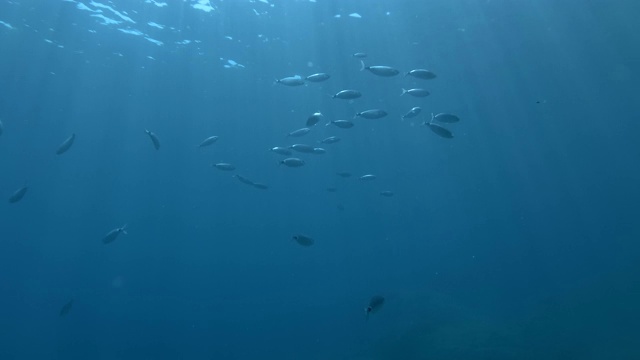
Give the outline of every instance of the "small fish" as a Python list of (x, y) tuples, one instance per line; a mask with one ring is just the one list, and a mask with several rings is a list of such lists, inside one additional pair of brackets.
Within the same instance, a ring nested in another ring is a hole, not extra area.
[(292, 153), (292, 152), (289, 148), (279, 147), (277, 146), (270, 149), (269, 150), (277, 154), (286, 156), (290, 156)]
[(389, 66), (365, 66), (365, 62), (361, 60), (361, 67), (360, 71), (367, 70), (376, 75), (384, 77), (390, 77), (398, 75), (400, 72), (396, 69)]
[(413, 107), (413, 108), (409, 110), (406, 114), (401, 117), (402, 120), (406, 119), (413, 118), (419, 115), (422, 110), (420, 107)]
[(384, 297), (380, 296), (373, 296), (370, 300), (368, 305), (365, 309), (366, 320), (368, 320), (370, 314), (373, 314), (377, 312), (383, 305), (385, 301)]
[(314, 113), (308, 117), (306, 123), (307, 127), (311, 127), (314, 126), (323, 118), (323, 114), (319, 112), (315, 112), (317, 113)]
[(322, 82), (328, 80), (330, 77), (330, 75), (326, 73), (315, 73), (317, 74), (313, 74), (306, 77), (306, 80), (312, 82)]
[(354, 123), (350, 121), (346, 120), (334, 120), (327, 124), (327, 126), (331, 124), (332, 124), (340, 128), (346, 129), (351, 128), (354, 126)]
[(305, 127), (305, 128), (298, 129), (287, 134), (289, 135), (286, 136), (293, 137), (300, 137), (305, 135), (309, 133), (310, 129), (310, 128)]
[(386, 116), (389, 114), (385, 111), (380, 109), (369, 109), (371, 110), (366, 110), (358, 113), (354, 116), (357, 117), (361, 117), (367, 119), (378, 119)]
[(253, 186), (254, 184), (254, 182), (240, 175), (237, 174), (232, 176), (237, 179), (241, 182), (248, 185)]
[(296, 76), (286, 77), (281, 79), (277, 79), (276, 78), (275, 83), (281, 84), (287, 86), (297, 86), (304, 85), (305, 83), (304, 79), (300, 76), (298, 75), (294, 75)]
[(75, 134), (73, 134), (65, 140), (64, 141), (58, 148), (56, 151), (56, 155), (60, 155), (64, 153), (69, 150), (71, 146), (72, 146), (75, 139)]
[(412, 89), (408, 89), (408, 90), (403, 88), (402, 91), (401, 96), (405, 94), (408, 94), (415, 97), (425, 97), (430, 95), (429, 91), (428, 91), (424, 89), (416, 88)]
[(327, 151), (323, 148), (318, 147), (314, 148), (313, 149), (313, 153), (316, 154), (325, 154), (326, 152)]
[(127, 235), (126, 227), (127, 225), (126, 224), (122, 226), (122, 227), (114, 229), (107, 233), (102, 239), (102, 243), (104, 244), (108, 244), (116, 240), (116, 239), (121, 233), (125, 235)]
[(390, 197), (394, 196), (394, 193), (391, 191), (382, 191), (381, 190), (380, 195), (386, 197)]
[(312, 238), (305, 235), (299, 234), (295, 235), (291, 238), (294, 240), (299, 244), (303, 246), (308, 247), (313, 245), (315, 241)]
[(358, 179), (365, 181), (369, 181), (374, 180), (378, 177), (375, 175), (371, 174), (367, 174), (362, 176)]
[(454, 137), (452, 133), (447, 129), (443, 127), (440, 125), (433, 123), (425, 123), (433, 132), (441, 137), (450, 139)]
[(210, 136), (202, 141), (198, 146), (199, 147), (204, 147), (209, 146), (213, 144), (217, 141), (219, 137), (217, 136)]
[(298, 158), (287, 158), (281, 161), (280, 160), (280, 164), (283, 164), (289, 167), (300, 167), (306, 164), (305, 163), (303, 160), (302, 160)]
[(156, 150), (158, 150), (160, 147), (160, 142), (156, 134), (146, 129), (145, 130), (145, 131), (149, 136)]
[(341, 177), (346, 178), (350, 177), (353, 175), (349, 172), (344, 172), (344, 171), (342, 172), (337, 172), (336, 174)]
[(291, 145), (289, 148), (298, 152), (305, 153), (313, 153), (314, 151), (314, 147), (306, 144), (293, 144), (295, 145)]
[(269, 187), (267, 185), (260, 183), (254, 183), (253, 186), (258, 189), (265, 190), (267, 190)]
[(319, 141), (319, 143), (326, 144), (333, 144), (339, 142), (341, 139), (339, 137), (333, 136), (331, 136)]
[(69, 314), (70, 311), (73, 305), (73, 299), (63, 305), (59, 312), (59, 316), (62, 317), (64, 317)]
[(220, 170), (225, 171), (232, 171), (236, 169), (234, 165), (227, 163), (217, 163), (213, 165), (213, 166)]
[(334, 98), (346, 100), (350, 100), (358, 98), (360, 98), (362, 95), (359, 91), (350, 89), (345, 89), (347, 90), (342, 90), (335, 94), (333, 97)]
[(0, 135), (2, 135), (4, 131), (4, 126), (2, 121), (0, 119)]
[(352, 57), (357, 58), (361, 58), (359, 59), (366, 58), (368, 55), (365, 53), (361, 52), (357, 52), (352, 55)]
[(434, 115), (432, 112), (431, 117), (431, 122), (436, 121), (442, 123), (456, 123), (460, 121), (459, 117), (455, 115), (446, 113), (441, 113)]
[(21, 200), (25, 195), (28, 189), (29, 188), (25, 185), (14, 192), (8, 199), (9, 203), (16, 203)]
[(405, 76), (412, 76), (416, 78), (427, 80), (435, 79), (437, 77), (436, 74), (428, 70), (424, 69), (415, 69), (406, 73)]

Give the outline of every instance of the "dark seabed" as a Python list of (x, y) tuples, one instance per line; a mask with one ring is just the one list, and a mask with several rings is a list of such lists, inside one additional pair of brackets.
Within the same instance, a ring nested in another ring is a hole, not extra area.
[[(0, 359), (194, 359), (431, 360), (640, 359), (640, 209), (640, 22), (640, 1), (630, 0), (315, 0), (0, 0), (0, 250)], [(351, 99), (333, 98), (341, 90), (357, 90), (362, 96)], [(306, 143), (286, 156), (269, 149)], [(317, 111), (324, 116), (306, 131), (308, 118)], [(414, 107), (422, 108), (418, 116), (400, 119)], [(341, 139), (334, 143), (320, 143), (331, 135)]]

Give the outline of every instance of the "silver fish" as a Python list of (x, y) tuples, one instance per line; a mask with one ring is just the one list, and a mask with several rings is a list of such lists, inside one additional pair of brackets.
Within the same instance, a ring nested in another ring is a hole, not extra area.
[(309, 133), (310, 129), (310, 128), (305, 127), (305, 128), (298, 129), (287, 134), (289, 135), (286, 136), (293, 137), (300, 137), (305, 135)]
[(70, 311), (73, 305), (73, 299), (63, 305), (59, 312), (59, 316), (61, 317), (65, 317)]
[(460, 121), (459, 117), (455, 115), (446, 113), (441, 113), (434, 115), (432, 112), (431, 122), (436, 121), (442, 123), (456, 123)]
[(254, 184), (254, 182), (240, 175), (236, 174), (237, 175), (232, 175), (241, 182), (245, 184), (253, 186)]
[(416, 78), (427, 80), (435, 79), (437, 77), (436, 74), (428, 70), (424, 69), (415, 69), (408, 72), (407, 72), (405, 76), (412, 76)]
[(339, 142), (341, 139), (339, 137), (333, 136), (331, 136), (319, 141), (319, 143), (326, 144), (333, 144)]
[(14, 192), (8, 199), (9, 203), (16, 203), (21, 200), (25, 195), (28, 189), (29, 188), (25, 185)]
[(366, 110), (358, 113), (354, 116), (357, 117), (361, 117), (367, 119), (378, 119), (386, 116), (389, 114), (385, 111), (380, 109), (369, 109), (371, 110)]
[(334, 120), (327, 124), (327, 126), (331, 124), (332, 124), (340, 128), (346, 129), (351, 128), (354, 126), (354, 123), (350, 121), (346, 120)]
[(204, 147), (209, 146), (213, 144), (217, 141), (219, 137), (217, 136), (210, 136), (202, 141), (198, 146), (199, 147)]
[(348, 100), (350, 100), (358, 98), (362, 96), (362, 95), (359, 91), (350, 89), (345, 89), (347, 90), (342, 90), (337, 93), (332, 97), (334, 98)]
[(122, 227), (114, 229), (107, 233), (102, 239), (102, 243), (104, 244), (108, 244), (116, 240), (119, 235), (122, 234), (127, 235), (126, 227), (127, 225), (126, 224), (122, 226)]
[(365, 181), (369, 181), (374, 180), (378, 177), (375, 175), (371, 174), (367, 174), (362, 176), (358, 179)]
[(303, 85), (305, 84), (305, 80), (300, 76), (298, 75), (294, 75), (296, 76), (287, 77), (280, 79), (276, 79), (275, 82), (286, 86), (298, 86)]
[(409, 110), (406, 114), (401, 117), (403, 120), (406, 119), (412, 118), (418, 116), (422, 110), (420, 107), (413, 107), (413, 108)]
[(408, 89), (408, 90), (403, 88), (402, 91), (401, 96), (405, 94), (408, 94), (415, 97), (425, 97), (430, 95), (429, 91), (425, 89), (416, 88), (412, 89)]
[(236, 169), (234, 165), (227, 163), (217, 163), (213, 165), (213, 166), (220, 170), (225, 171), (231, 171)]
[(270, 149), (269, 150), (277, 154), (286, 156), (290, 156), (292, 153), (292, 152), (289, 148), (279, 147), (277, 146)]
[(289, 148), (298, 152), (305, 153), (313, 153), (314, 151), (314, 147), (306, 144), (293, 144), (295, 145), (291, 145)]
[(75, 134), (73, 134), (69, 137), (60, 145), (56, 151), (56, 155), (60, 155), (64, 153), (69, 150), (71, 146), (72, 146), (75, 139)]
[(390, 77), (398, 75), (400, 72), (396, 69), (389, 66), (365, 66), (365, 65), (364, 61), (361, 61), (361, 71), (365, 70), (365, 69), (376, 75), (384, 77)]
[(294, 240), (299, 244), (303, 246), (308, 247), (313, 245), (315, 241), (310, 237), (305, 235), (299, 234), (295, 235), (291, 238)]
[(322, 82), (328, 80), (330, 77), (330, 75), (326, 73), (315, 73), (317, 74), (313, 74), (306, 77), (306, 80), (312, 82)]
[(287, 158), (281, 161), (280, 160), (280, 164), (283, 164), (289, 167), (300, 167), (306, 164), (305, 163), (303, 160), (302, 160), (298, 158)]
[(362, 52), (358, 52), (351, 55), (355, 58), (366, 58), (368, 55), (365, 53)]
[(145, 130), (146, 134), (147, 133), (151, 140), (153, 144), (155, 149), (158, 150), (160, 147), (160, 142), (156, 134), (146, 129)]
[(313, 149), (313, 153), (316, 154), (324, 154), (326, 153), (326, 149), (318, 147), (314, 148)]
[(370, 314), (373, 314), (377, 312), (383, 305), (385, 301), (384, 297), (380, 296), (373, 296), (370, 300), (368, 305), (365, 309), (366, 320), (367, 319), (368, 320)]
[(447, 129), (443, 127), (440, 125), (433, 123), (425, 123), (433, 132), (441, 137), (450, 139), (454, 137), (452, 133)]
[(319, 112), (315, 112), (317, 113), (314, 113), (308, 117), (306, 123), (307, 127), (315, 126), (323, 117), (323, 114)]

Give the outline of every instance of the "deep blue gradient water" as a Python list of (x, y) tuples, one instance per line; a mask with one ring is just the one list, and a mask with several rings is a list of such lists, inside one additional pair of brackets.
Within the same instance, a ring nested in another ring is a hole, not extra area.
[[(0, 194), (6, 198), (0, 205), (0, 359), (639, 359), (640, 249), (640, 88), (640, 2), (628, 0), (509, 1), (505, 0), (407, 0), (131, 1), (0, 0)], [(327, 154), (294, 154), (306, 163), (298, 169), (278, 164), (284, 157), (267, 149), (301, 143), (324, 147)], [(433, 113), (455, 113), (462, 121), (444, 125), (454, 133), (452, 140), (440, 137), (423, 124)], [(274, 79), (319, 72), (331, 74), (329, 81), (296, 87), (274, 84)], [(389, 65), (402, 71), (399, 77), (380, 77), (360, 68), (355, 52), (366, 52), (365, 65)], [(302, 138), (286, 137), (319, 110), (325, 118)], [(364, 309), (373, 295), (385, 296), (384, 306), (366, 320)], [(390, 113), (382, 119), (352, 119), (354, 114), (375, 107)], [(438, 75), (431, 81), (402, 76), (415, 68), (427, 68)], [(352, 101), (331, 98), (342, 89), (358, 89), (364, 96)], [(126, 225), (127, 232), (108, 245), (100, 241), (110, 230)], [(401, 94), (403, 88), (426, 88), (432, 94), (424, 99)], [(77, 138), (68, 152), (56, 156), (56, 148), (74, 132)], [(306, 248), (291, 239), (296, 234), (311, 236), (316, 243)], [(346, 130), (325, 123), (339, 119), (351, 119), (356, 126)], [(269, 186), (266, 191), (241, 183), (234, 174)], [(25, 184), (29, 189), (21, 200), (11, 204), (7, 199)], [(423, 107), (419, 118), (399, 119), (413, 106)], [(230, 172), (211, 167), (218, 162), (232, 163), (237, 169)], [(212, 134), (220, 140), (202, 149), (196, 145)], [(144, 129), (156, 133), (162, 145), (156, 150)], [(343, 139), (329, 146), (316, 142), (330, 135)], [(60, 316), (61, 307), (74, 300), (68, 314)], [(371, 182), (357, 179), (365, 173), (378, 176)]]

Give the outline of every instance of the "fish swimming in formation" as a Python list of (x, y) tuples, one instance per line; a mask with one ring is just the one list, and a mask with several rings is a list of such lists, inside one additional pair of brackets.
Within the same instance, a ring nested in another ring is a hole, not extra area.
[(436, 121), (436, 122), (445, 123), (456, 123), (460, 121), (459, 117), (455, 115), (447, 113), (441, 113), (434, 115), (432, 112), (431, 117), (431, 122)]
[(354, 126), (354, 123), (350, 121), (346, 120), (334, 120), (326, 124), (326, 126), (332, 124), (340, 128), (346, 129), (351, 128)]
[(306, 125), (307, 127), (311, 127), (316, 125), (323, 117), (323, 114), (319, 112), (315, 112), (317, 113), (314, 113), (307, 118)]
[(306, 127), (304, 128), (298, 129), (287, 134), (289, 135), (286, 136), (293, 137), (300, 137), (305, 135), (309, 133), (310, 132), (310, 128)]
[(122, 234), (127, 235), (126, 227), (127, 225), (126, 224), (122, 226), (122, 227), (114, 229), (107, 233), (101, 240), (103, 244), (107, 244), (111, 243), (116, 240), (119, 235)]
[(429, 80), (437, 77), (436, 74), (428, 70), (424, 69), (415, 69), (406, 73), (405, 76), (412, 76), (419, 79)]
[(24, 186), (15, 191), (8, 199), (9, 203), (16, 203), (21, 200), (25, 195), (28, 189), (28, 188), (25, 184)]
[(412, 118), (418, 116), (422, 110), (420, 107), (413, 107), (413, 108), (409, 110), (406, 114), (401, 117), (402, 120)]
[(213, 165), (216, 168), (223, 171), (232, 171), (236, 169), (237, 168), (233, 165), (228, 163), (217, 163)]
[(326, 149), (318, 147), (314, 148), (313, 147), (313, 152), (311, 153), (316, 154), (324, 154), (326, 153)]
[(357, 52), (352, 55), (352, 57), (357, 58), (361, 58), (359, 59), (366, 58), (368, 55), (365, 53), (361, 52)]
[(147, 133), (151, 140), (155, 149), (158, 150), (160, 147), (160, 142), (156, 134), (146, 129), (145, 130), (146, 134)]
[(307, 81), (314, 82), (322, 82), (328, 80), (330, 77), (330, 75), (326, 73), (317, 73), (308, 76), (305, 78)]
[(334, 136), (330, 136), (319, 141), (317, 142), (324, 144), (333, 144), (339, 142), (341, 139), (338, 137)]
[(303, 160), (302, 160), (298, 158), (287, 158), (281, 161), (280, 160), (280, 164), (283, 164), (288, 167), (300, 167), (306, 164), (305, 163)]
[(375, 175), (371, 174), (367, 174), (362, 176), (358, 179), (365, 181), (369, 181), (374, 180), (378, 177)]
[(56, 151), (56, 155), (60, 155), (64, 153), (69, 150), (71, 146), (72, 146), (75, 139), (75, 134), (73, 134), (65, 140), (64, 141), (58, 148)]
[(299, 244), (303, 246), (308, 247), (313, 245), (315, 241), (310, 237), (305, 235), (299, 234), (295, 235), (291, 238), (294, 240)]
[(450, 139), (454, 137), (452, 133), (447, 129), (437, 124), (429, 122), (426, 122), (425, 125), (427, 125), (433, 132), (441, 137), (445, 138)]
[(276, 78), (275, 83), (281, 84), (287, 86), (300, 86), (305, 84), (305, 80), (300, 76), (298, 75), (294, 75), (296, 76), (286, 77), (281, 79), (277, 79)]
[(295, 144), (288, 147), (291, 149), (301, 153), (314, 153), (314, 147), (306, 144)]
[(254, 184), (254, 182), (250, 180), (249, 179), (237, 174), (233, 175), (233, 177), (237, 179), (241, 182), (248, 185), (253, 186)]
[(367, 110), (357, 113), (356, 113), (354, 117), (361, 117), (367, 119), (378, 119), (386, 116), (389, 114), (385, 111), (380, 109), (369, 109), (371, 110)]
[(253, 186), (258, 189), (265, 190), (267, 190), (269, 187), (267, 185), (260, 183), (254, 183)]
[(219, 137), (217, 136), (210, 136), (202, 141), (198, 146), (199, 147), (204, 147), (209, 146), (213, 144), (217, 141)]
[(373, 314), (377, 312), (383, 305), (385, 301), (384, 297), (380, 296), (373, 296), (370, 300), (368, 305), (365, 309), (365, 312), (366, 320), (368, 320), (370, 314)]
[(69, 314), (70, 311), (73, 305), (73, 299), (63, 305), (59, 312), (59, 316), (62, 317), (64, 317)]
[(290, 149), (282, 147), (277, 146), (270, 149), (268, 150), (277, 154), (286, 156), (290, 156), (292, 153), (292, 151)]
[(402, 91), (401, 96), (405, 94), (408, 94), (415, 97), (425, 97), (430, 95), (429, 91), (428, 91), (424, 89), (416, 88), (412, 89), (408, 89), (408, 90), (403, 88)]
[(392, 67), (388, 66), (365, 66), (365, 62), (361, 60), (361, 67), (360, 71), (367, 70), (376, 75), (384, 77), (390, 77), (398, 75), (400, 71)]
[(360, 98), (362, 95), (359, 91), (350, 89), (345, 89), (347, 90), (342, 90), (335, 94), (333, 97), (334, 98), (346, 100), (350, 100), (358, 98)]

